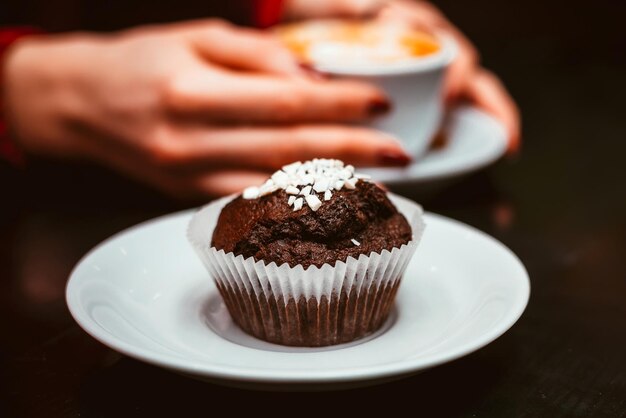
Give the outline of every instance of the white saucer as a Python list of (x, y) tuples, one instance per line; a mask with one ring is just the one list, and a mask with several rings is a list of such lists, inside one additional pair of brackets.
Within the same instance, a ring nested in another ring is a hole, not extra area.
[(427, 182), (457, 177), (480, 169), (495, 162), (505, 153), (507, 146), (507, 136), (504, 127), (495, 119), (483, 111), (471, 106), (463, 106), (453, 110), (449, 115), (444, 128), (448, 141), (444, 148), (428, 152), (424, 157), (418, 159), (409, 166), (403, 169), (391, 168), (359, 168), (359, 171), (369, 174), (378, 181), (391, 185)]
[(192, 212), (186, 211), (153, 220), (127, 230), (105, 241), (85, 256), (72, 273), (66, 289), (67, 303), (74, 318), (89, 334), (110, 347), (131, 357), (203, 379), (229, 385), (269, 389), (320, 389), (364, 385), (400, 377), (461, 357), (493, 341), (515, 323), (525, 308), (529, 295), (529, 280), (523, 265), (513, 253), (500, 243), (482, 232), (453, 220), (432, 214), (425, 215), (426, 231), (415, 256), (410, 263), (399, 291), (395, 311), (383, 329), (366, 339), (345, 345), (318, 349), (285, 347), (264, 342), (244, 334), (233, 324), (208, 274), (186, 240), (185, 233)]

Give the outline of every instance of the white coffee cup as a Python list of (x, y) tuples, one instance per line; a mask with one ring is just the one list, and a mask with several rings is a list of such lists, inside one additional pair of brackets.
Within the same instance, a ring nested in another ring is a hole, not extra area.
[(366, 81), (377, 86), (383, 90), (391, 101), (393, 106), (390, 112), (365, 124), (397, 137), (402, 141), (406, 148), (416, 159), (426, 153), (443, 119), (443, 81), (446, 68), (455, 59), (458, 47), (451, 37), (440, 34), (434, 34), (440, 45), (440, 49), (434, 53), (402, 62), (365, 65), (361, 64), (354, 65), (344, 62), (335, 64), (327, 62), (321, 63), (312, 63), (315, 69), (334, 78), (342, 78)]

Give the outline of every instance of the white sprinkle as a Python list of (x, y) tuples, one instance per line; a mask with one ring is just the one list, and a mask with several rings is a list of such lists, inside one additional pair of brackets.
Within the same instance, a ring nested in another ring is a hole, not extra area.
[(334, 159), (316, 159), (310, 161), (296, 162), (283, 166), (282, 170), (277, 171), (262, 185), (245, 189), (241, 195), (246, 199), (255, 199), (272, 193), (278, 190), (284, 190), (288, 197), (288, 204), (298, 210), (302, 208), (305, 203), (315, 211), (319, 208), (323, 200), (327, 201), (331, 199), (335, 190), (348, 189), (355, 189), (358, 180), (368, 181), (369, 175), (356, 173), (353, 165), (345, 165), (342, 161)]
[(290, 185), (285, 188), (285, 192), (288, 194), (292, 195), (296, 195), (300, 193), (300, 191), (297, 187), (293, 186)]
[(344, 180), (348, 179), (352, 177), (352, 173), (348, 170), (344, 169), (340, 171), (339, 170), (338, 177)]
[(346, 180), (344, 186), (348, 189), (354, 189), (356, 188), (356, 184), (358, 181), (359, 180), (355, 178), (351, 178), (351, 179)]
[(259, 195), (259, 188), (254, 186), (244, 189), (243, 194), (243, 198), (248, 200), (252, 199), (256, 199)]
[(278, 190), (279, 187), (275, 185), (272, 182), (272, 185), (265, 184), (259, 188), (259, 196), (264, 196), (272, 193), (277, 190)]
[(274, 184), (275, 184), (281, 188), (282, 188), (286, 187), (289, 181), (289, 175), (286, 173), (282, 171), (277, 171), (272, 175), (271, 180), (273, 180)]
[(319, 179), (318, 181), (317, 179), (313, 187), (314, 190), (319, 193), (327, 191), (329, 187), (329, 180), (327, 179)]
[(351, 239), (351, 242), (356, 246), (360, 246), (360, 242), (354, 239)]
[(282, 170), (289, 174), (292, 174), (296, 172), (296, 170), (303, 164), (299, 161), (283, 166), (282, 169)]
[(302, 185), (306, 185), (313, 184), (315, 179), (314, 180), (314, 176), (311, 174), (305, 174), (301, 179), (301, 183)]
[(321, 207), (322, 203), (319, 198), (315, 195), (309, 195), (305, 196), (306, 201), (310, 208), (314, 211), (316, 211)]

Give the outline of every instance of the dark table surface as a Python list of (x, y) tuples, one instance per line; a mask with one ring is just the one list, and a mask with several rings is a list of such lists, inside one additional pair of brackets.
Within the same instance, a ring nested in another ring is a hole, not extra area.
[(485, 0), (466, 2), (439, 1), (446, 12), (476, 41), (483, 54), (483, 61), (502, 76), (520, 104), (524, 118), (524, 149), (520, 158), (501, 161), (494, 166), (441, 189), (428, 192), (417, 186), (401, 190), (431, 211), (459, 219), (496, 237), (518, 254), (530, 273), (532, 289), (529, 305), (518, 323), (502, 337), (474, 354), (400, 381), (358, 390), (310, 394), (259, 393), (225, 388), (191, 380), (118, 354), (92, 339), (72, 321), (64, 301), (64, 285), (73, 266), (87, 250), (112, 234), (145, 219), (191, 206), (171, 201), (101, 169), (41, 162), (22, 172), (0, 168), (1, 203), (0, 214), (0, 417), (41, 417), (199, 416), (213, 413), (213, 408), (228, 407), (235, 413), (271, 408), (272, 413), (334, 407), (354, 415), (391, 404), (422, 416), (626, 417), (626, 161), (626, 132), (623, 99), (626, 95), (626, 37), (619, 21), (626, 10), (617, 2), (500, 2)]

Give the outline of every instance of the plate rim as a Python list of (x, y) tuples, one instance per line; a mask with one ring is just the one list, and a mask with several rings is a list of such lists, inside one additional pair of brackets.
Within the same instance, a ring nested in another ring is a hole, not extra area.
[(221, 380), (274, 384), (297, 384), (342, 383), (366, 380), (375, 380), (410, 374), (458, 359), (478, 350), (500, 337), (516, 323), (526, 309), (530, 296), (530, 280), (527, 270), (517, 255), (500, 241), (486, 233), (472, 226), (448, 217), (430, 212), (424, 212), (425, 219), (431, 218), (469, 230), (490, 241), (510, 256), (520, 270), (521, 275), (519, 279), (522, 286), (522, 294), (518, 296), (517, 305), (501, 320), (500, 325), (483, 334), (481, 338), (462, 345), (461, 349), (455, 348), (437, 352), (415, 359), (368, 367), (356, 367), (328, 370), (304, 371), (294, 370), (269, 370), (217, 365), (212, 365), (194, 360), (180, 359), (137, 346), (115, 337), (97, 325), (92, 326), (93, 322), (85, 311), (74, 288), (78, 285), (77, 272), (95, 253), (108, 244), (125, 235), (161, 222), (190, 217), (199, 208), (194, 208), (160, 216), (140, 223), (118, 232), (96, 245), (79, 260), (72, 270), (66, 285), (65, 293), (66, 303), (73, 318), (82, 329), (99, 342), (118, 352), (140, 361), (186, 374)]

